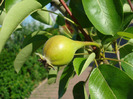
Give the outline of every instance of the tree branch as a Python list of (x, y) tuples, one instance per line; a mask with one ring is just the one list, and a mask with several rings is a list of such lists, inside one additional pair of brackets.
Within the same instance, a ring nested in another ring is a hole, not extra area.
[(3, 0), (0, 2), (0, 6), (3, 4), (4, 0)]
[(58, 10), (59, 8), (59, 12), (60, 10), (62, 14), (65, 15), (66, 15), (66, 10), (62, 5), (59, 0), (52, 0), (51, 2)]
[(119, 65), (121, 71), (122, 70), (120, 58), (120, 54), (117, 43), (115, 40), (114, 44), (114, 48), (117, 58), (119, 62), (118, 61)]
[(66, 10), (70, 16), (73, 20), (78, 26), (77, 25), (78, 28), (84, 36), (86, 40), (91, 41), (90, 37), (89, 37), (85, 31), (83, 29), (80, 24), (77, 20), (73, 15), (69, 9), (64, 1), (65, 0), (59, 0)]
[(127, 0), (130, 6), (132, 11), (133, 11), (133, 7), (131, 1), (132, 0)]

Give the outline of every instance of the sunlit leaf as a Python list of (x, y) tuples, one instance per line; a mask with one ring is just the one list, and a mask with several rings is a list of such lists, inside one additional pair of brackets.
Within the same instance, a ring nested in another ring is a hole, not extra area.
[(34, 52), (48, 40), (48, 37), (44, 34), (47, 32), (43, 31), (39, 32), (38, 31), (33, 33), (35, 35), (29, 39), (27, 40), (29, 40), (23, 49), (21, 49), (21, 50), (16, 57), (15, 62), (14, 60), (14, 65), (16, 72), (19, 72), (24, 63), (28, 60), (29, 56)]
[(82, 0), (84, 9), (87, 16), (91, 22), (96, 28), (97, 29), (102, 33), (105, 35), (112, 35), (112, 36), (116, 34), (116, 32), (118, 32), (122, 23), (123, 13), (122, 5), (120, 0), (117, 0), (117, 2), (114, 0)]
[(90, 64), (95, 58), (95, 53), (91, 53), (86, 60), (86, 58), (75, 58), (73, 62), (74, 68), (78, 76), (79, 75), (83, 73), (83, 72)]
[(133, 38), (133, 33), (121, 32), (116, 33), (120, 36), (123, 36), (129, 38)]
[(42, 8), (42, 5), (38, 2), (35, 0), (24, 0), (16, 4), (10, 9), (5, 18), (3, 22), (2, 28), (0, 34), (0, 53), (5, 44), (7, 40), (13, 31), (15, 31), (16, 27), (29, 15), (33, 12), (37, 10), (38, 9)]
[(91, 98), (92, 99), (131, 99), (133, 96), (133, 80), (125, 73), (119, 69), (113, 66), (104, 64), (102, 65), (100, 65), (99, 68), (95, 68), (92, 72), (89, 79), (89, 90)]
[[(39, 10), (30, 15), (33, 17), (33, 18), (43, 23), (48, 25), (52, 25), (52, 20), (49, 14), (50, 13), (42, 10)], [(46, 10), (47, 10), (45, 6), (43, 9)]]
[[(6, 15), (5, 11), (2, 11), (0, 15), (0, 25), (2, 25), (5, 17)], [(1, 11), (1, 10), (0, 9), (0, 11)]]
[(133, 79), (133, 52), (125, 56), (122, 62), (122, 66), (125, 72)]
[(12, 6), (21, 1), (23, 0), (5, 0), (5, 8), (6, 12), (8, 12)]

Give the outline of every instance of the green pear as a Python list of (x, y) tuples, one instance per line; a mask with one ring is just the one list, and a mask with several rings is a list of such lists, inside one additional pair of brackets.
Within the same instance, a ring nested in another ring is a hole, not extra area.
[(76, 51), (80, 48), (86, 45), (94, 45), (98, 47), (100, 46), (96, 43), (92, 42), (87, 42), (75, 41), (68, 38), (64, 36), (60, 35), (55, 35), (57, 36), (54, 36), (49, 39), (48, 40), (45, 44), (43, 50), (43, 55), (38, 54), (42, 60), (46, 60), (49, 65), (60, 66), (67, 65), (73, 58)]

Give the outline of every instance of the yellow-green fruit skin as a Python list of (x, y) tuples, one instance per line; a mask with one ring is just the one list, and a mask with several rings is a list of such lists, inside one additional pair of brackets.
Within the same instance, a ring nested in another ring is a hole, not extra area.
[(76, 51), (76, 50), (82, 46), (83, 46), (80, 42), (76, 41), (74, 41), (64, 36), (59, 35), (55, 35), (57, 36), (52, 37), (45, 43), (43, 51), (44, 55), (44, 56), (49, 63), (55, 66), (60, 66), (68, 64), (73, 58)]

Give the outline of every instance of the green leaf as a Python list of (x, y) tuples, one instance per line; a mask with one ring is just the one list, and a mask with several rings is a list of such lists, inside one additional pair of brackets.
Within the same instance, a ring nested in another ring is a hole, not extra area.
[[(53, 24), (51, 18), (49, 14), (50, 13), (42, 10), (39, 10), (30, 15), (33, 17), (33, 18), (43, 23), (48, 25), (52, 25)], [(47, 10), (45, 7), (42, 9)]]
[(56, 67), (53, 68), (55, 69), (51, 68), (48, 75), (48, 84), (52, 84), (56, 82), (57, 75), (58, 71), (58, 68)]
[(73, 65), (77, 75), (79, 75), (81, 71), (86, 60), (86, 58), (75, 58), (73, 62)]
[(7, 40), (11, 34), (16, 28), (28, 15), (32, 13), (38, 9), (42, 8), (42, 5), (38, 2), (35, 0), (24, 0), (14, 5), (9, 11), (6, 16), (4, 20), (0, 34), (0, 51), (1, 53), (2, 49), (4, 46)]
[(62, 15), (59, 14), (56, 19), (56, 22), (57, 24), (62, 26), (65, 25), (65, 20), (62, 16)]
[(133, 12), (126, 12), (128, 13), (124, 13), (124, 15), (123, 22), (121, 26), (121, 30), (125, 30), (133, 18)]
[(104, 65), (100, 65), (99, 68), (95, 68), (92, 72), (89, 79), (89, 90), (91, 98), (92, 99), (131, 99), (133, 96), (133, 81), (129, 76), (119, 69), (111, 65), (110, 65), (102, 64)]
[(59, 99), (63, 96), (67, 89), (68, 84), (70, 79), (73, 75), (74, 71), (74, 69), (72, 65), (72, 63), (69, 64), (69, 65), (65, 67), (63, 72), (60, 78), (59, 86), (58, 97)]
[(133, 27), (128, 27), (125, 31), (125, 32), (132, 33), (133, 35)]
[(125, 72), (133, 79), (133, 52), (125, 56), (121, 64)]
[(92, 23), (91, 23), (86, 15), (83, 7), (82, 0), (70, 0), (70, 6), (73, 14), (77, 20), (81, 25), (81, 26), (85, 28), (86, 27), (91, 27), (92, 25)]
[(116, 33), (114, 36), (108, 35), (103, 35), (102, 33), (98, 32), (97, 33), (98, 36), (101, 40), (101, 42), (104, 46), (104, 44), (108, 44), (108, 43), (112, 42), (118, 38), (119, 37)]
[(83, 81), (78, 82), (76, 85), (75, 85), (73, 89), (73, 93), (74, 99), (88, 99), (88, 98), (85, 88), (85, 82)]
[[(44, 31), (38, 32), (38, 31), (33, 33), (37, 34), (30, 38), (32, 39), (29, 39), (29, 43), (27, 43), (27, 45), (22, 49), (21, 50), (17, 56), (16, 57), (14, 63), (14, 67), (17, 73), (18, 73), (25, 62), (26, 61), (27, 61), (30, 55), (34, 52), (48, 40), (48, 37), (46, 36), (45, 35), (46, 32)], [(43, 32), (43, 34), (41, 33)]]
[(122, 23), (123, 13), (122, 5), (120, 1), (121, 0), (117, 0), (117, 2), (114, 0), (82, 0), (84, 9), (86, 13), (87, 16), (91, 22), (96, 28), (97, 29), (102, 33), (106, 35), (112, 35), (112, 36), (116, 34), (116, 32), (118, 32)]
[(129, 44), (128, 44), (124, 46), (119, 49), (120, 53), (120, 58), (123, 59), (127, 54), (128, 56), (128, 54), (133, 52), (133, 46)]
[[(5, 11), (2, 11), (0, 17), (0, 25), (2, 25), (5, 18), (7, 14)], [(17, 30), (22, 28), (21, 25), (18, 25), (16, 29)]]
[(27, 35), (23, 42), (23, 45), (22, 46), (24, 47), (29, 44), (35, 41), (41, 40), (45, 39), (42, 37), (46, 37), (47, 39), (51, 37), (52, 35), (52, 34), (46, 31), (36, 31), (34, 32), (29, 35)]
[(122, 32), (117, 32), (118, 35), (121, 36), (129, 38), (133, 38), (133, 34), (132, 33)]
[(123, 4), (128, 3), (127, 0), (121, 0), (122, 4), (125, 5)]
[(5, 0), (5, 8), (6, 12), (8, 12), (12, 6), (21, 1), (23, 0)]
[(95, 58), (95, 53), (91, 53), (88, 57), (86, 61), (86, 58), (75, 58), (73, 62), (73, 65), (77, 75), (79, 75), (83, 73), (83, 72), (90, 64)]
[(38, 1), (40, 4), (41, 2), (41, 4), (43, 7), (47, 4), (51, 2), (53, 0), (35, 0)]
[(2, 13), (0, 9), (1, 15), (0, 13), (0, 25), (2, 25), (5, 17), (6, 15), (5, 11), (2, 11)]
[(129, 4), (127, 3), (126, 2), (123, 6), (123, 10), (124, 14), (126, 12), (131, 12), (131, 8)]

